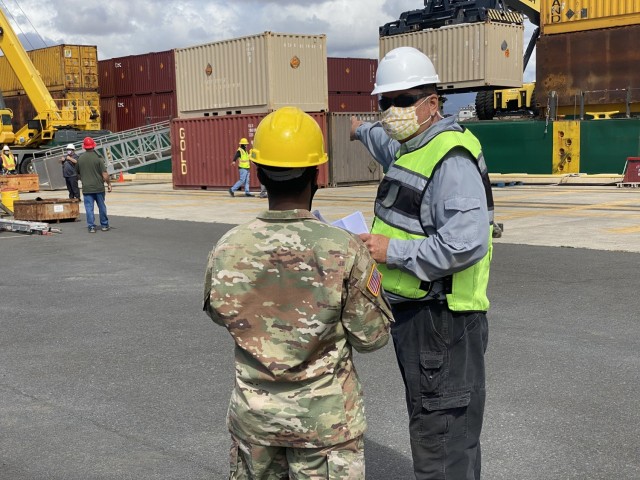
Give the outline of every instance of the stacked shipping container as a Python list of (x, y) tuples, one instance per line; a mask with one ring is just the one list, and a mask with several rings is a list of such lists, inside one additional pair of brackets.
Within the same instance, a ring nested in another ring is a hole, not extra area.
[[(99, 108), (97, 47), (93, 46), (77, 45), (57, 45), (27, 52), (33, 64), (40, 74), (42, 79), (56, 103), (60, 107), (74, 102), (78, 105), (82, 104)], [(21, 83), (13, 71), (6, 57), (0, 57), (0, 89), (7, 105), (14, 112), (13, 126), (15, 130), (19, 129), (35, 116), (36, 112)]]
[(377, 112), (377, 99), (370, 94), (374, 87), (375, 77), (378, 63), (376, 59), (344, 58), (328, 57), (327, 62), (329, 101), (329, 111), (338, 113), (347, 112)]
[(127, 130), (162, 121), (168, 120), (177, 116), (175, 74), (175, 57), (174, 50), (101, 60), (98, 64), (102, 117), (103, 115), (103, 127), (115, 132)]
[(628, 109), (640, 112), (640, 71), (637, 67), (640, 63), (640, 51), (633, 47), (640, 37), (640, 0), (543, 0), (541, 4), (542, 34), (537, 43), (537, 98), (545, 106), (555, 91), (559, 113), (570, 115), (579, 115), (582, 102), (585, 106), (585, 112), (616, 112), (623, 117)]

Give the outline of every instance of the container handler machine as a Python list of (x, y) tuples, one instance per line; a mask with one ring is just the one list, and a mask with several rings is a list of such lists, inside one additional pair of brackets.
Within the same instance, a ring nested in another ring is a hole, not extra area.
[[(378, 29), (381, 37), (401, 34), (446, 26), (500, 19), (500, 21), (518, 23), (521, 15), (513, 16), (514, 13), (526, 15), (530, 22), (536, 27), (530, 39), (523, 58), (523, 73), (527, 66), (540, 33), (540, 0), (424, 0), (424, 8), (401, 13), (399, 20), (385, 24)], [(539, 115), (539, 108), (535, 93), (535, 83), (525, 83), (522, 87), (498, 90), (488, 89), (480, 90), (477, 94), (475, 102), (476, 113), (479, 119), (484, 120), (500, 115), (518, 114)]]

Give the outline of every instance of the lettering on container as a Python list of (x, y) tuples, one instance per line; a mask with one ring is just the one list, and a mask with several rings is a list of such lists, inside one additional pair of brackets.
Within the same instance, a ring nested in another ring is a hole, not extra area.
[(553, 0), (552, 4), (551, 5), (551, 17), (550, 22), (553, 23), (560, 23), (561, 21), (561, 12), (562, 8), (560, 0)]
[(186, 132), (184, 128), (180, 127), (178, 132), (179, 136), (180, 163), (180, 170), (182, 175), (187, 175), (187, 162), (185, 157), (186, 147)]

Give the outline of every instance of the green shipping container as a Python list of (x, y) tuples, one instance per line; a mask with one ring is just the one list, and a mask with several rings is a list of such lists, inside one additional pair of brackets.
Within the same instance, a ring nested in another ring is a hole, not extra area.
[(552, 168), (553, 128), (551, 123), (546, 127), (544, 121), (527, 120), (523, 121), (504, 121), (464, 122), (463, 125), (467, 128), (480, 140), (489, 173), (511, 174), (516, 173), (541, 174), (552, 174)]
[(627, 157), (640, 157), (640, 118), (626, 119), (593, 120), (581, 122), (581, 128), (580, 169), (581, 173), (596, 174), (622, 174)]

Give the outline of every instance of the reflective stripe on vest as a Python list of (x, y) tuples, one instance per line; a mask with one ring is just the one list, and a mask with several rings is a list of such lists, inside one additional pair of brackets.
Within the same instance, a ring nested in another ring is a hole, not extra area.
[[(487, 203), (491, 216), (493, 208), (493, 202), (490, 185), (479, 142), (469, 130), (462, 132), (446, 131), (439, 134), (420, 149), (400, 156), (392, 166), (379, 187), (375, 207), (375, 219), (372, 228), (372, 233), (403, 240), (423, 239), (426, 235), (420, 221), (420, 211), (423, 197), (433, 171), (453, 148), (463, 148), (471, 154), (477, 164), (484, 183), (487, 196)], [(449, 309), (456, 311), (487, 311), (489, 304), (486, 293), (492, 249), (491, 232), (488, 252), (478, 263), (460, 272), (453, 274), (451, 291), (446, 293)], [(421, 299), (429, 294), (429, 282), (424, 282), (415, 276), (399, 269), (390, 269), (383, 265), (378, 266), (383, 275), (383, 286), (387, 292), (410, 299)]]
[(250, 168), (250, 157), (248, 152), (242, 148), (238, 148), (238, 152), (240, 153), (240, 158), (238, 164), (239, 168), (243, 168), (248, 169)]

